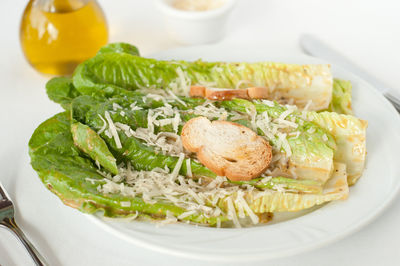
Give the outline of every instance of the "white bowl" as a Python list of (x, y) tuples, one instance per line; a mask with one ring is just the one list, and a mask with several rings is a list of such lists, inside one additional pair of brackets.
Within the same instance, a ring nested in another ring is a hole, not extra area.
[(164, 15), (167, 29), (172, 38), (181, 43), (186, 44), (202, 44), (215, 42), (221, 39), (225, 33), (225, 25), (228, 17), (236, 1), (237, 0), (227, 0), (218, 8), (205, 11), (187, 11), (178, 9), (172, 6), (173, 0), (157, 0), (156, 2), (157, 6)]

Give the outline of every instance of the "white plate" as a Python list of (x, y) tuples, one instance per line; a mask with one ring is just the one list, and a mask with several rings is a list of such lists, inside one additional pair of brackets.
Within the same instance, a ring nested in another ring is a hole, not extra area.
[[(140, 222), (122, 223), (107, 221), (88, 215), (89, 219), (105, 230), (127, 241), (158, 251), (181, 256), (206, 260), (233, 261), (244, 261), (257, 260), (287, 256), (316, 248), (341, 238), (358, 230), (380, 214), (397, 193), (400, 186), (400, 168), (397, 162), (397, 151), (392, 147), (400, 147), (400, 118), (392, 106), (373, 88), (361, 79), (346, 71), (337, 67), (332, 66), (334, 77), (351, 80), (353, 84), (353, 97), (354, 109), (357, 116), (368, 121), (367, 142), (368, 157), (366, 170), (358, 183), (351, 188), (349, 198), (345, 201), (330, 203), (303, 216), (291, 219), (282, 218), (280, 222), (251, 228), (235, 229), (221, 229), (192, 226), (181, 224), (157, 227), (153, 224)], [(199, 58), (209, 61), (278, 61), (290, 63), (321, 63), (322, 61), (311, 57), (298, 55), (288, 56), (267, 55), (261, 47), (255, 48), (212, 46), (200, 46), (167, 51), (153, 56), (159, 59), (176, 59), (195, 60)]]
[[(351, 80), (353, 87), (353, 101), (355, 114), (359, 117), (368, 121), (369, 125), (367, 132), (367, 167), (360, 181), (351, 189), (349, 198), (345, 201), (333, 202), (306, 215), (291, 219), (282, 218), (280, 222), (251, 228), (233, 229), (221, 229), (191, 226), (182, 224), (157, 227), (153, 224), (137, 222), (125, 223), (106, 221), (95, 216), (89, 216), (91, 220), (107, 231), (127, 241), (159, 251), (186, 257), (208, 260), (231, 261), (243, 261), (256, 260), (279, 257), (290, 255), (313, 249), (341, 238), (359, 229), (377, 216), (386, 207), (396, 194), (400, 186), (400, 169), (396, 161), (397, 154), (391, 147), (400, 145), (400, 121), (399, 116), (392, 106), (373, 88), (364, 81), (352, 74), (335, 66), (331, 66), (334, 77)], [(287, 56), (267, 55), (261, 47), (253, 48), (214, 46), (201, 46), (176, 49), (157, 54), (152, 57), (159, 59), (172, 59), (195, 60), (201, 58), (207, 61), (275, 61), (291, 63), (321, 63), (321, 60), (307, 56), (299, 55)]]

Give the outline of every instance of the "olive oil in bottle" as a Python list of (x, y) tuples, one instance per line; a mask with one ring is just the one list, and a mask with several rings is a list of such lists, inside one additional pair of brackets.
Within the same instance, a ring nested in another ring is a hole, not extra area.
[(77, 65), (83, 61), (95, 55), (99, 48), (107, 43), (108, 37), (107, 23), (102, 10), (95, 0), (30, 0), (24, 12), (21, 23), (20, 30), (20, 42), (26, 58), (35, 69), (43, 73), (58, 75), (66, 75), (71, 74)]

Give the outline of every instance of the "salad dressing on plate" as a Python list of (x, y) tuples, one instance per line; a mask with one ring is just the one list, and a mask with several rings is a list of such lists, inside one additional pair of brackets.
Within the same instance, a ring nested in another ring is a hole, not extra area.
[(27, 59), (34, 68), (43, 73), (49, 74), (62, 75), (71, 74), (77, 65), (83, 61), (94, 56), (101, 46), (106, 45), (108, 38), (108, 33), (106, 19), (98, 3), (94, 0), (30, 0), (24, 12), (21, 23), (20, 30), (20, 39), (22, 48)]

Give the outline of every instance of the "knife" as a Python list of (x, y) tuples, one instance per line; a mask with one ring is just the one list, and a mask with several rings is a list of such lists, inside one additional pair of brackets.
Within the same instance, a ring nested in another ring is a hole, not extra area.
[(303, 34), (300, 38), (300, 45), (304, 52), (310, 55), (317, 57), (322, 58), (328, 61), (336, 64), (348, 70), (362, 78), (368, 82), (381, 92), (393, 105), (400, 114), (400, 94), (399, 92), (389, 88), (382, 82), (372, 76), (357, 66), (349, 60), (339, 53), (332, 49), (327, 45), (313, 36), (307, 34)]

